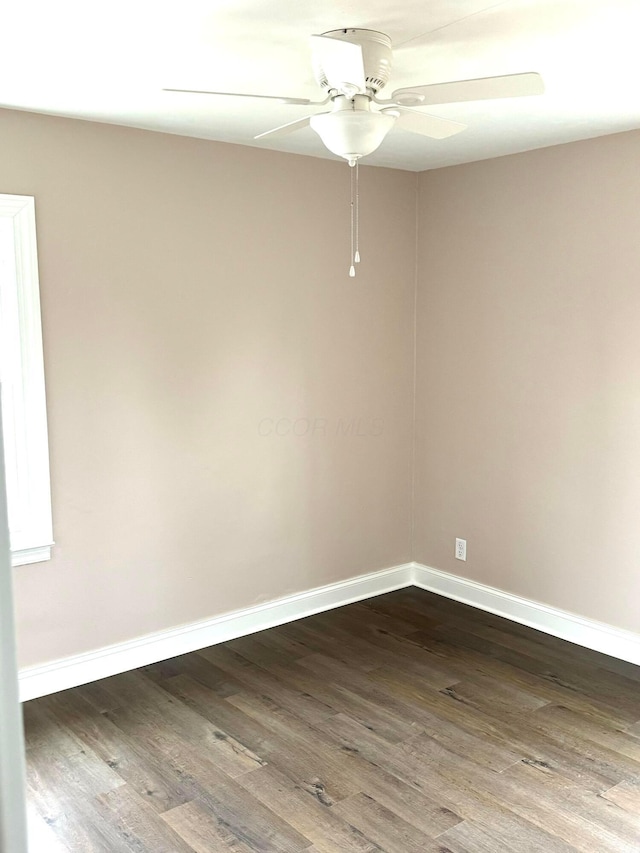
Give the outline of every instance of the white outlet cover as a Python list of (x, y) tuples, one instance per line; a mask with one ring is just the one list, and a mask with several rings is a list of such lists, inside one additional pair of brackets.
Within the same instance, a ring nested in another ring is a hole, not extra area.
[(455, 551), (455, 555), (456, 559), (466, 561), (466, 550), (467, 544), (465, 539), (456, 538)]

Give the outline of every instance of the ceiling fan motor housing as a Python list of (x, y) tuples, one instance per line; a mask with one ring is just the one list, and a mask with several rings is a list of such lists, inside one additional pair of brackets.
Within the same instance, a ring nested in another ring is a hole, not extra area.
[[(391, 39), (383, 33), (371, 30), (352, 28), (346, 28), (324, 32), (323, 36), (337, 39), (360, 45), (362, 50), (367, 88), (371, 89), (374, 93), (382, 89), (389, 80), (392, 64), (392, 54)], [(324, 70), (319, 62), (315, 62), (314, 69), (317, 82), (323, 89), (327, 90), (331, 88)]]

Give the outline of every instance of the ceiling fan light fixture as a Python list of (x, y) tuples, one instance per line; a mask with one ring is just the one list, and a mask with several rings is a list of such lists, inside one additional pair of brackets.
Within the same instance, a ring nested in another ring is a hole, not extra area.
[(357, 160), (374, 152), (380, 145), (393, 126), (397, 116), (392, 114), (368, 111), (339, 110), (339, 111), (315, 115), (310, 118), (310, 125), (320, 137), (324, 145), (333, 153), (347, 160), (352, 167)]

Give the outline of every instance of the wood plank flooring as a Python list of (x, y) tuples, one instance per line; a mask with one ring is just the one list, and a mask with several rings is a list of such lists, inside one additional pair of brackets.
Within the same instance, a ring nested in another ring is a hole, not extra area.
[(442, 853), (640, 853), (640, 669), (417, 589), (409, 588), (25, 704), (32, 853)]

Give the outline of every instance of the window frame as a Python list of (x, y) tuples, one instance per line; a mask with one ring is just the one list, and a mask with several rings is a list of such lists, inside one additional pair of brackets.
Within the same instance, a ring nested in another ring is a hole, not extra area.
[[(13, 376), (12, 392), (3, 394), (2, 409), (6, 462), (13, 464), (20, 487), (19, 509), (9, 510), (10, 520), (18, 519), (19, 528), (10, 529), (12, 565), (17, 566), (50, 560), (53, 536), (48, 437), (36, 232), (35, 199), (31, 196), (0, 194), (0, 217), (12, 219), (15, 255), (15, 285), (10, 276), (0, 278), (0, 303), (8, 312), (8, 317), (0, 318), (0, 331), (5, 322), (18, 325), (19, 353), (14, 351), (12, 361), (19, 364), (18, 376)], [(7, 446), (15, 448), (10, 461)], [(15, 450), (18, 446), (18, 434), (21, 453)]]

